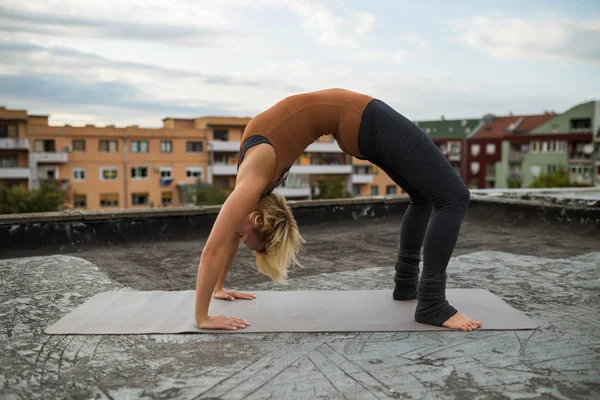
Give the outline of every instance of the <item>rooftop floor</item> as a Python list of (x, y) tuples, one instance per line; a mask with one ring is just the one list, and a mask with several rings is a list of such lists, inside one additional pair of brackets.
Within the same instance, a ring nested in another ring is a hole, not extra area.
[[(410, 399), (521, 398), (554, 399), (591, 398), (600, 396), (600, 290), (600, 252), (598, 231), (512, 221), (480, 212), (467, 215), (450, 268), (448, 287), (487, 289), (539, 323), (538, 331), (496, 331), (403, 333), (275, 334), (88, 336), (47, 336), (42, 330), (98, 292), (113, 290), (193, 290), (199, 257), (205, 238), (186, 241), (74, 249), (66, 253), (47, 251), (37, 253), (13, 252), (0, 261), (0, 398), (169, 398), (278, 399), (287, 398)], [(401, 217), (306, 226), (302, 231), (307, 242), (301, 260), (306, 267), (293, 269), (289, 285), (283, 287), (272, 283), (255, 271), (250, 251), (241, 248), (227, 281), (228, 287), (246, 290), (317, 290), (392, 289), (393, 268)]]

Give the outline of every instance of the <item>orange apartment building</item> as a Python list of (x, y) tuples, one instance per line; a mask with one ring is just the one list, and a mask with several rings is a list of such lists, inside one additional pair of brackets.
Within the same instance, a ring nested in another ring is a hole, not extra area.
[[(43, 179), (58, 179), (71, 194), (67, 207), (77, 209), (99, 209), (145, 207), (163, 207), (193, 204), (195, 183), (199, 181), (228, 190), (234, 188), (241, 135), (250, 118), (221, 117), (205, 117), (190, 119), (164, 118), (162, 128), (147, 129), (136, 126), (123, 127), (86, 125), (82, 127), (48, 125), (48, 116), (29, 115), (26, 110), (10, 110), (0, 106), (0, 185), (24, 185), (30, 189), (36, 188)], [(386, 174), (368, 162), (345, 155), (331, 136), (324, 136), (310, 145), (292, 167), (287, 180), (277, 191), (291, 199), (309, 199), (315, 197), (317, 181), (327, 176), (339, 176), (345, 179), (348, 192), (357, 196), (393, 194), (402, 192)]]

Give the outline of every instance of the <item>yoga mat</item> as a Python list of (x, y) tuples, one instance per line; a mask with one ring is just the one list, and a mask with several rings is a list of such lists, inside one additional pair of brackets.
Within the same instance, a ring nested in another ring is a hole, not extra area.
[[(220, 314), (247, 320), (251, 325), (246, 328), (233, 331), (211, 330), (200, 330), (194, 322), (194, 305), (195, 291), (120, 291), (99, 293), (46, 329), (46, 334), (138, 334), (195, 332), (200, 333), (304, 332), (385, 331), (397, 332), (404, 331), (434, 331), (447, 329), (418, 323), (413, 320), (417, 300), (403, 301), (393, 301), (391, 290), (372, 291), (255, 291), (256, 299), (228, 301), (212, 299), (209, 311), (210, 316)], [(453, 306), (473, 319), (483, 321), (483, 330), (509, 330), (536, 329), (537, 325), (525, 315), (511, 307), (501, 299), (485, 290), (477, 289), (447, 289), (447, 298)]]

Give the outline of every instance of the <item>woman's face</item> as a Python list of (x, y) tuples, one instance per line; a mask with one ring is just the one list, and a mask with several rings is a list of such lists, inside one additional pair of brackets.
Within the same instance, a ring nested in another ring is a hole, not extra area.
[(255, 231), (258, 226), (255, 224), (250, 215), (248, 215), (241, 225), (239, 231), (238, 229), (238, 234), (244, 243), (247, 248), (254, 251), (264, 251), (264, 245), (259, 238)]

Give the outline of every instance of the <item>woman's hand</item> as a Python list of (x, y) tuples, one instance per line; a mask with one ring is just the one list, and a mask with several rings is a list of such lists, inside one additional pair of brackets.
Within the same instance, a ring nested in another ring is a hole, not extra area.
[(257, 297), (250, 293), (245, 292), (241, 292), (219, 289), (214, 292), (214, 297), (218, 299), (222, 299), (226, 300), (233, 301), (237, 298), (238, 299), (251, 300)]
[(249, 323), (243, 319), (233, 318), (229, 318), (222, 315), (218, 315), (214, 316), (206, 316), (203, 320), (199, 322), (197, 320), (197, 324), (200, 329), (213, 329), (232, 330), (236, 330), (239, 328), (243, 329), (249, 325)]

